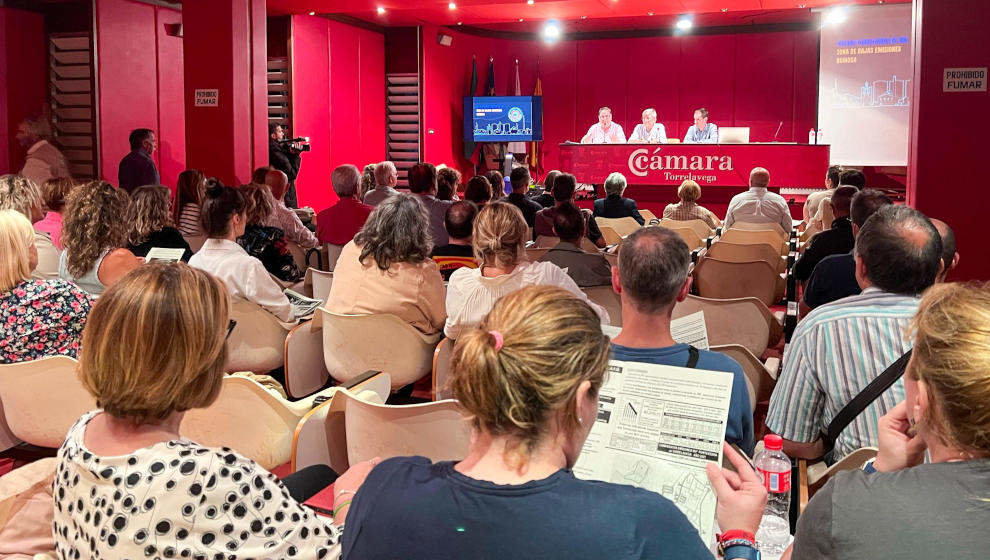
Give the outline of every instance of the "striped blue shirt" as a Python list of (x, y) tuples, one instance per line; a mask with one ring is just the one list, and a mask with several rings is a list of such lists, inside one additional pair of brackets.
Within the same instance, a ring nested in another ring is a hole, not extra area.
[[(798, 442), (812, 442), (818, 440), (834, 416), (878, 375), (911, 348), (912, 342), (906, 330), (918, 307), (920, 298), (884, 292), (872, 286), (861, 293), (818, 307), (799, 323), (784, 356), (783, 369), (771, 398), (766, 423), (769, 429), (786, 439)], [(835, 443), (835, 460), (839, 459), (857, 448), (878, 445), (877, 423), (880, 417), (905, 398), (903, 382), (899, 380), (870, 405), (844, 430)]]

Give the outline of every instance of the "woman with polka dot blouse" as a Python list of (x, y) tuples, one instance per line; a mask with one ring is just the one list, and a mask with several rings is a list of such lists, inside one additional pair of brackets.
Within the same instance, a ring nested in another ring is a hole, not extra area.
[(107, 291), (91, 314), (83, 335), (85, 352), (81, 354), (80, 377), (101, 408), (86, 414), (71, 428), (58, 454), (59, 461), (55, 478), (53, 532), (59, 559), (164, 558), (219, 559), (250, 558), (335, 558), (349, 499), (372, 467), (371, 461), (356, 465), (336, 480), (336, 526), (299, 503), (334, 480), (328, 467), (306, 469), (281, 480), (233, 450), (207, 448), (178, 435), (185, 410), (209, 406), (219, 394), (226, 357), (225, 337), (228, 329), (229, 296), (220, 280), (184, 264), (151, 264), (135, 269)]

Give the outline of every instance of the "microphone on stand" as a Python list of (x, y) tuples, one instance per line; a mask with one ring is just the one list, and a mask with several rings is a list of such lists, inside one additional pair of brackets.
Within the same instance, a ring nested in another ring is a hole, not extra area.
[(780, 124), (779, 124), (774, 136), (772, 142), (776, 142), (777, 137), (781, 129), (783, 122), (784, 121), (780, 121)]

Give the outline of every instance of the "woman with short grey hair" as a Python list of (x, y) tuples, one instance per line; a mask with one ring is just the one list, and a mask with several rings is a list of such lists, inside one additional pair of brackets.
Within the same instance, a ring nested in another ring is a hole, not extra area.
[(605, 179), (604, 187), (607, 197), (594, 201), (593, 217), (612, 218), (633, 217), (641, 226), (645, 224), (645, 220), (639, 212), (635, 201), (629, 198), (623, 198), (623, 194), (627, 186), (627, 181), (621, 173), (613, 172)]
[(334, 270), (334, 280), (326, 306), (330, 312), (346, 314), (392, 314), (402, 319), (425, 334), (438, 334), (442, 328), (446, 317), (444, 304), (445, 296), (442, 277), (436, 264), (430, 257), (432, 245), (429, 229), (429, 218), (424, 205), (417, 196), (399, 193), (381, 202), (370, 215), (361, 231), (343, 249)]

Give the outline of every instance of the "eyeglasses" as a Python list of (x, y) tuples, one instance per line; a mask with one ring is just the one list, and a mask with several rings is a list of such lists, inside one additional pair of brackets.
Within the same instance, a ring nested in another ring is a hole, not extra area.
[(226, 337), (227, 340), (231, 336), (232, 332), (236, 326), (238, 321), (231, 319), (229, 319)]

